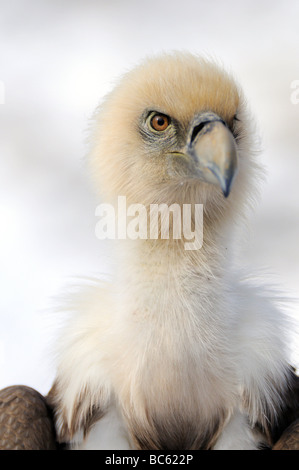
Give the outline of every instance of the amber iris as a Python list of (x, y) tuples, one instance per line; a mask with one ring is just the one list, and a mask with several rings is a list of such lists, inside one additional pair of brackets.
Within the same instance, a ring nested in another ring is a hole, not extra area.
[(159, 131), (164, 131), (169, 125), (169, 119), (166, 115), (160, 114), (155, 114), (152, 118), (150, 122), (151, 125), (154, 130)]

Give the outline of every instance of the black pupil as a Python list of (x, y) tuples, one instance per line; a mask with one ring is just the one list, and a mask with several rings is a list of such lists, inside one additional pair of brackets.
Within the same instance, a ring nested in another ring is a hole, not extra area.
[(162, 127), (165, 123), (165, 121), (164, 116), (163, 118), (162, 116), (158, 118), (157, 121), (158, 126)]

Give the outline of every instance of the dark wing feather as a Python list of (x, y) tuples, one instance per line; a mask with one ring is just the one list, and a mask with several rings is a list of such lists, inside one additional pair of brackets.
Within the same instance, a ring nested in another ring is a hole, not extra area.
[[(26, 386), (11, 386), (0, 391), (0, 450), (57, 450), (61, 448), (57, 443), (52, 410), (49, 405), (45, 397), (35, 390)], [(280, 414), (276, 423), (267, 429), (267, 434), (270, 435), (274, 443), (273, 450), (299, 450), (299, 377), (292, 371), (290, 374), (289, 387), (284, 399), (284, 407)]]
[(276, 450), (282, 450), (299, 449), (299, 379), (295, 369), (290, 367), (287, 379), (287, 386), (281, 399), (282, 401), (280, 408), (277, 412), (276, 419), (274, 420), (270, 418), (266, 422), (268, 424), (261, 426), (261, 421), (257, 424), (257, 428), (264, 433), (267, 440), (269, 448)]
[[(299, 378), (296, 374), (294, 369), (290, 369), (288, 381), (288, 386), (283, 397), (282, 396), (283, 406), (278, 414), (276, 422), (271, 425), (269, 429), (273, 444), (276, 444), (280, 439), (285, 431), (291, 432), (292, 426), (295, 421), (299, 420)], [(298, 432), (297, 434), (297, 440), (299, 437)], [(299, 439), (297, 444), (299, 446)], [(296, 438), (294, 434), (294, 439)]]
[(299, 419), (298, 419), (286, 429), (278, 441), (271, 450), (299, 450)]
[(51, 410), (47, 404), (45, 399), (38, 391), (26, 386), (11, 386), (0, 391), (0, 450), (58, 450), (57, 446), (52, 414)]

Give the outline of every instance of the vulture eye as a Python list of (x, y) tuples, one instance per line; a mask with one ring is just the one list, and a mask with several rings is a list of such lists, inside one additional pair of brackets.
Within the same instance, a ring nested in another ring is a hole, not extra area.
[(150, 125), (153, 130), (160, 132), (166, 130), (170, 123), (170, 121), (169, 117), (163, 114), (155, 113), (150, 119)]

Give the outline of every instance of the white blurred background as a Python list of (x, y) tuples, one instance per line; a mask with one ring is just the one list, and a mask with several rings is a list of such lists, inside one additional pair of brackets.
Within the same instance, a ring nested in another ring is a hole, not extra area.
[[(280, 1), (276, 0), (243, 1), (231, 0), (150, 0), (43, 0), (0, 0), (0, 90), (6, 90), (0, 106), (0, 388), (14, 384), (27, 384), (47, 394), (54, 376), (52, 345), (59, 328), (51, 313), (55, 297), (61, 294), (72, 277), (105, 273), (111, 269), (107, 247), (95, 237), (95, 208), (97, 204), (84, 169), (85, 142), (89, 120), (95, 107), (106, 92), (110, 90), (115, 79), (146, 55), (164, 50), (183, 49), (198, 53), (208, 53), (220, 58), (234, 73), (243, 86), (260, 129), (263, 149), (262, 159), (268, 171), (267, 180), (263, 187), (261, 204), (254, 215), (248, 249), (243, 253), (244, 263), (270, 268), (283, 289), (298, 297), (299, 277), (299, 105), (291, 102), (291, 83), (299, 78), (299, 2), (295, 0)], [(299, 301), (293, 307), (299, 318)]]

